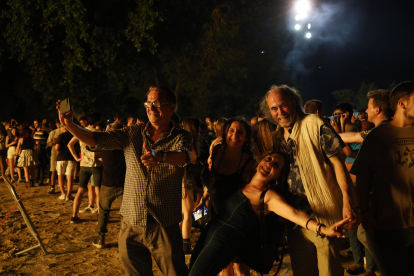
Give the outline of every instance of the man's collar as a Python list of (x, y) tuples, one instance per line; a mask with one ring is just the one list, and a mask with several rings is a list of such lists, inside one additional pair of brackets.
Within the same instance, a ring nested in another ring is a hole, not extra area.
[[(170, 128), (169, 133), (169, 135), (173, 133), (173, 131), (177, 130), (179, 129), (175, 127), (172, 121), (170, 121), (169, 128)], [(144, 131), (148, 133), (148, 128), (151, 124), (151, 122), (149, 121), (144, 128)]]

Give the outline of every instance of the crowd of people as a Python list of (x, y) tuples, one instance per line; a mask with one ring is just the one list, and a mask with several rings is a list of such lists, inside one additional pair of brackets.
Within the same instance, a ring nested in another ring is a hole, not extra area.
[[(340, 260), (340, 238), (347, 232), (355, 265), (346, 271), (352, 275), (374, 275), (377, 269), (384, 275), (414, 275), (414, 170), (414, 82), (403, 82), (390, 91), (381, 89), (367, 92), (368, 106), (355, 114), (352, 103), (340, 103), (334, 107), (332, 116), (325, 116), (324, 104), (316, 98), (303, 104), (299, 91), (286, 85), (273, 86), (265, 93), (251, 122), (240, 116), (229, 118), (206, 118), (205, 123), (194, 117), (179, 118), (176, 112), (176, 96), (167, 86), (159, 85), (150, 87), (144, 105), (148, 118), (134, 118), (130, 114), (125, 122), (121, 116), (115, 116), (113, 123), (106, 125), (101, 121), (101, 114), (93, 112), (76, 120), (71, 111), (60, 115), (53, 124), (36, 119), (32, 127), (13, 120), (0, 124), (0, 161), (2, 177), (14, 184), (25, 182), (27, 186), (44, 185), (45, 179), (49, 179), (49, 193), (54, 194), (58, 183), (60, 192), (59, 200), (73, 201), (73, 211), (69, 223), (78, 224), (82, 219), (79, 213), (98, 213), (97, 237), (92, 244), (98, 248), (105, 248), (108, 218), (113, 201), (117, 199), (120, 207), (121, 227), (118, 243), (121, 261), (127, 275), (152, 275), (152, 257), (164, 275), (250, 275), (250, 269), (264, 271), (264, 242), (277, 232), (263, 232), (263, 226), (273, 219), (277, 220), (282, 234), (286, 230), (293, 275), (345, 275)], [(210, 218), (193, 249), (190, 240), (195, 211), (207, 210)], [(88, 192), (88, 202), (86, 208), (80, 208), (84, 192)], [(72, 196), (73, 183), (79, 183), (76, 197)], [(190, 268), (184, 263), (186, 254), (191, 254)]]

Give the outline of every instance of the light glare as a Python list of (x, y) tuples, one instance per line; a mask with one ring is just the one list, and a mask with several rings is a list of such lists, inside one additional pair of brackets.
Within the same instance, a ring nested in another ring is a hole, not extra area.
[(309, 30), (311, 28), (311, 24), (309, 22), (308, 27)]
[(302, 27), (298, 24), (296, 24), (295, 27), (296, 30), (298, 30)]
[(296, 15), (295, 18), (296, 21), (298, 21), (302, 18), (301, 17), (300, 15)]
[(299, 13), (300, 14), (308, 12), (310, 9), (310, 5), (308, 1), (302, 0), (298, 2), (297, 1), (295, 8), (296, 6), (296, 9)]
[(306, 34), (306, 38), (309, 38), (307, 39), (311, 38), (311, 33), (309, 32), (307, 33)]

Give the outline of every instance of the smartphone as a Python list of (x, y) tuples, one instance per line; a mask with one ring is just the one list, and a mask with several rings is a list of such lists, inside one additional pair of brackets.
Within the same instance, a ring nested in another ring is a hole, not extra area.
[[(196, 221), (202, 218), (202, 217), (207, 215), (208, 214), (208, 210), (206, 206), (204, 206), (204, 207), (192, 213), (193, 219), (195, 221)], [(204, 210), (204, 215), (203, 212), (203, 208)]]
[(60, 110), (61, 114), (65, 114), (71, 111), (72, 110), (70, 100), (69, 98), (66, 99), (61, 101), (60, 104)]

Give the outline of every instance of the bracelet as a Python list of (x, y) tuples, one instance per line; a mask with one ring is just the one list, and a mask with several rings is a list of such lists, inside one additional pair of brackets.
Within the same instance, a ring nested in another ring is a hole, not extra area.
[(322, 234), (320, 231), (322, 226), (325, 227), (326, 227), (324, 224), (320, 223), (318, 223), (316, 232), (317, 235), (315, 236), (321, 236), (321, 238), (323, 238), (327, 235)]
[(306, 229), (309, 230), (311, 230), (308, 228), (308, 224), (311, 220), (316, 221), (314, 219), (310, 218), (309, 219), (306, 223)]

